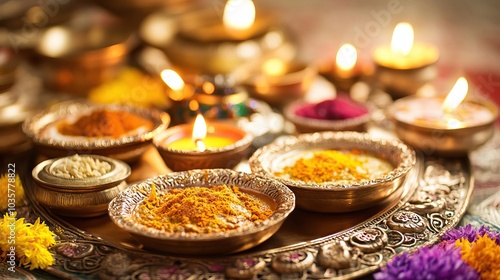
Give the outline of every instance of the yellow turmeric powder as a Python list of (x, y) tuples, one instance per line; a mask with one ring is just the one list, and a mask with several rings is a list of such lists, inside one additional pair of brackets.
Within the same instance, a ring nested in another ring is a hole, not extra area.
[(257, 222), (266, 220), (273, 212), (269, 206), (261, 200), (250, 194), (241, 191), (238, 187), (224, 185), (209, 187), (190, 187), (173, 189), (168, 192), (158, 193), (154, 184), (151, 193), (136, 209), (134, 213), (134, 220), (146, 226), (172, 233), (182, 232), (187, 233), (204, 233), (225, 232), (254, 224)]
[(345, 151), (331, 150), (323, 150), (325, 151), (314, 152), (311, 157), (304, 157), (300, 158), (291, 165), (284, 167), (282, 171), (274, 173), (275, 175), (305, 182), (323, 183), (327, 182), (346, 183), (351, 183), (355, 181), (368, 180), (376, 176), (380, 176), (390, 171), (392, 167), (388, 162), (358, 150)]

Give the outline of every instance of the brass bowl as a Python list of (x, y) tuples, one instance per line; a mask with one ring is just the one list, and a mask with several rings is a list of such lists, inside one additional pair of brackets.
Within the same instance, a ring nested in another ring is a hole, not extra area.
[(408, 122), (397, 118), (395, 114), (399, 107), (412, 100), (420, 97), (405, 97), (393, 103), (388, 109), (388, 118), (392, 120), (394, 124), (396, 134), (398, 138), (415, 148), (423, 152), (427, 155), (435, 154), (450, 157), (461, 157), (478, 148), (487, 142), (494, 134), (496, 121), (499, 113), (497, 105), (491, 101), (481, 98), (466, 101), (479, 104), (490, 110), (493, 116), (491, 120), (481, 125), (456, 128), (445, 128), (429, 127)]
[(262, 100), (274, 106), (280, 107), (292, 101), (303, 98), (309, 90), (317, 75), (317, 70), (312, 66), (297, 62), (290, 65), (288, 72), (280, 76), (267, 76), (263, 74), (259, 74), (243, 81), (243, 85), (247, 90), (251, 96), (257, 99)]
[(284, 117), (294, 125), (297, 132), (300, 133), (308, 133), (324, 131), (355, 131), (362, 132), (366, 131), (366, 125), (371, 119), (370, 111), (368, 107), (360, 104), (362, 106), (366, 109), (366, 114), (351, 118), (335, 120), (317, 119), (300, 116), (296, 114), (297, 109), (309, 104), (303, 100), (298, 100), (285, 105), (283, 112)]
[[(71, 101), (57, 104), (30, 117), (23, 124), (23, 131), (26, 135), (34, 144), (38, 152), (50, 158), (67, 156), (74, 154), (94, 154), (101, 155), (124, 161), (131, 163), (137, 161), (142, 154), (149, 146), (154, 135), (163, 130), (167, 127), (170, 121), (169, 115), (158, 110), (142, 108), (125, 105), (112, 104), (106, 105)], [(62, 120), (92, 113), (94, 110), (107, 109), (117, 111), (123, 111), (135, 114), (143, 117), (151, 121), (154, 124), (152, 129), (116, 138), (106, 137), (95, 137), (65, 136), (64, 138), (50, 137), (41, 133), (49, 126), (51, 126)]]
[(111, 170), (107, 173), (101, 176), (81, 178), (66, 178), (55, 175), (52, 171), (57, 165), (67, 159), (68, 157), (46, 160), (38, 164), (32, 171), (32, 176), (36, 184), (34, 188), (34, 194), (38, 203), (60, 215), (74, 217), (92, 217), (102, 215), (107, 212), (109, 202), (128, 186), (125, 180), (131, 173), (130, 167), (124, 162), (101, 156), (95, 155), (81, 155), (81, 157), (91, 157), (110, 164)]
[[(183, 13), (167, 13), (161, 10), (147, 16), (141, 26), (142, 39), (148, 44), (161, 49), (167, 56), (174, 66), (184, 72), (215, 75), (220, 74), (232, 74), (244, 65), (252, 64), (265, 58), (279, 55), (296, 56), (296, 47), (285, 32), (275, 25), (273, 17), (263, 12), (258, 12), (254, 24), (249, 29), (233, 32), (227, 31), (222, 22), (222, 15), (211, 5), (201, 5), (198, 7), (194, 7)], [(158, 35), (158, 29), (165, 33)]]
[(233, 144), (219, 148), (208, 148), (204, 151), (192, 150), (181, 150), (169, 148), (168, 145), (178, 139), (186, 137), (191, 137), (192, 124), (185, 124), (172, 127), (160, 133), (153, 138), (153, 143), (167, 166), (174, 171), (184, 171), (192, 169), (227, 168), (231, 169), (235, 167), (247, 156), (253, 140), (252, 136), (244, 130), (232, 125), (223, 123), (207, 123), (208, 127), (213, 129), (217, 135), (232, 137), (235, 141)]
[(136, 39), (130, 24), (110, 21), (114, 23), (88, 23), (88, 26), (80, 26), (62, 25), (49, 28), (42, 33), (35, 48), (36, 56), (35, 64), (40, 71), (45, 87), (56, 92), (61, 92), (84, 97), (94, 88), (117, 77), (127, 62), (129, 53), (136, 44)]
[[(273, 235), (281, 226), (284, 221), (295, 207), (294, 193), (284, 185), (273, 179), (242, 172), (225, 169), (211, 169), (209, 170), (195, 170), (168, 174), (149, 179), (144, 182), (132, 186), (118, 195), (109, 205), (109, 214), (112, 220), (121, 228), (127, 231), (146, 247), (153, 250), (185, 255), (203, 255), (226, 254), (242, 251), (253, 247), (263, 242)], [(175, 188), (183, 188), (193, 186), (214, 186), (226, 184), (239, 187), (242, 191), (257, 195), (265, 199), (269, 199), (275, 206), (274, 213), (266, 220), (253, 226), (240, 228), (226, 233), (207, 233), (199, 234), (169, 233), (141, 225), (131, 218), (133, 211), (150, 193), (152, 184), (156, 186), (157, 192), (166, 192)]]
[[(353, 132), (319, 132), (311, 134), (304, 134), (297, 136), (286, 136), (279, 138), (272, 143), (257, 150), (248, 161), (253, 173), (277, 179), (289, 187), (295, 193), (297, 207), (314, 212), (336, 213), (356, 211), (373, 206), (383, 201), (401, 188), (408, 174), (415, 164), (416, 160), (415, 152), (410, 148), (398, 140), (390, 140), (374, 139), (365, 133)], [(390, 162), (395, 167), (392, 171), (382, 177), (371, 180), (365, 180), (349, 184), (325, 183), (321, 184), (298, 181), (276, 176), (275, 172), (281, 171), (281, 166), (298, 154), (312, 149), (356, 149), (371, 153)]]
[(438, 73), (435, 61), (434, 63), (417, 68), (405, 69), (398, 69), (390, 68), (379, 65), (377, 65), (375, 72), (375, 80), (380, 89), (390, 94), (393, 99), (398, 99), (407, 96), (413, 95), (423, 86), (435, 79)]

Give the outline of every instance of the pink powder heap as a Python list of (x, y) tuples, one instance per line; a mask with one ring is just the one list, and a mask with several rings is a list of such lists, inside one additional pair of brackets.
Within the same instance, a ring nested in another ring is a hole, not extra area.
[(367, 109), (361, 105), (356, 103), (348, 98), (339, 96), (338, 98), (326, 100), (316, 104), (308, 104), (296, 109), (295, 114), (302, 117), (307, 118), (319, 119), (326, 120), (340, 120), (353, 118), (358, 117), (367, 113)]

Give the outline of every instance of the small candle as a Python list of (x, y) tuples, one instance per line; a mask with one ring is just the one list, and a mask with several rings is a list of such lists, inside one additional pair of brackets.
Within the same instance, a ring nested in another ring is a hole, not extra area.
[(422, 97), (400, 100), (394, 112), (394, 117), (398, 120), (407, 123), (423, 127), (434, 129), (455, 129), (467, 127), (471, 127), (483, 125), (492, 122), (495, 116), (493, 112), (488, 108), (479, 103), (468, 101), (463, 102), (468, 90), (468, 85), (466, 79), (462, 77), (458, 79), (455, 85), (446, 98), (436, 97)]
[(375, 62), (380, 66), (397, 69), (413, 69), (423, 67), (435, 63), (439, 56), (437, 48), (429, 44), (419, 43), (414, 43), (414, 34), (412, 26), (408, 23), (399, 23), (395, 28), (393, 34), (391, 44), (390, 46), (383, 46), (376, 49), (374, 55)]
[(222, 136), (214, 135), (207, 136), (207, 126), (205, 121), (202, 115), (198, 114), (194, 123), (191, 138), (183, 138), (176, 140), (169, 144), (168, 143), (168, 148), (178, 150), (196, 150), (202, 152), (208, 149), (215, 149), (224, 147), (235, 143), (235, 140), (227, 137)]

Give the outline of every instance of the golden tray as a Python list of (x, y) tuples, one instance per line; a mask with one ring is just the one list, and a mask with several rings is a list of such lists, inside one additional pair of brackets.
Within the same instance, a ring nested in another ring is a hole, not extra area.
[[(468, 158), (451, 159), (418, 157), (415, 169), (410, 173), (401, 193), (381, 204), (358, 212), (334, 214), (317, 213), (296, 209), (292, 212), (282, 226), (271, 238), (254, 248), (241, 252), (222, 256), (184, 257), (147, 251), (125, 231), (113, 224), (107, 215), (89, 219), (81, 218), (61, 218), (41, 207), (33, 198), (33, 180), (23, 180), (30, 203), (29, 211), (33, 217), (40, 216), (59, 237), (53, 250), (57, 263), (40, 275), (35, 272), (16, 268), (18, 272), (26, 275), (35, 274), (42, 279), (56, 276), (65, 279), (129, 279), (234, 279), (238, 278), (265, 279), (350, 279), (371, 274), (402, 251), (413, 251), (420, 247), (438, 242), (444, 233), (457, 225), (467, 209), (473, 189), (472, 169)], [(149, 149), (134, 167), (128, 183), (139, 181), (170, 171), (160, 164), (161, 159), (155, 149)]]

